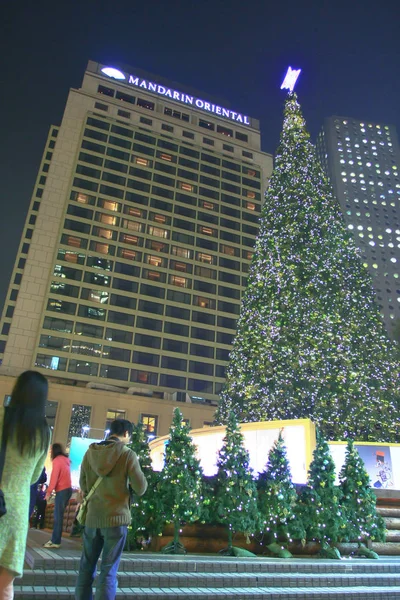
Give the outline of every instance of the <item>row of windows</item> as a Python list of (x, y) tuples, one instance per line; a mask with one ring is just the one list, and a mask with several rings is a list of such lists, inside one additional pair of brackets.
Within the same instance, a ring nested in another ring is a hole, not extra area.
[[(218, 252), (218, 242), (205, 238), (215, 238), (224, 241), (253, 248), (257, 232), (257, 228), (242, 224), (242, 231), (251, 235), (251, 239), (222, 229), (218, 230), (212, 227), (202, 226), (198, 225), (197, 232), (206, 237), (200, 238), (189, 234), (154, 226), (148, 226), (147, 231), (148, 235), (165, 240), (171, 240), (176, 242), (209, 250), (214, 252)], [(114, 256), (116, 253), (122, 256), (120, 247), (113, 244), (93, 241), (90, 240), (89, 249), (97, 253)], [(88, 235), (92, 226), (82, 222), (69, 219), (64, 220), (64, 229)], [(131, 246), (144, 247), (144, 237), (131, 234), (119, 233), (119, 242)], [(61, 241), (62, 243), (81, 248), (87, 248), (88, 243), (88, 239), (64, 234)], [(186, 230), (186, 221), (181, 219), (174, 219), (174, 227), (181, 229)], [(97, 229), (93, 235), (97, 235), (104, 232)], [(105, 229), (104, 234), (105, 239), (109, 239), (108, 234)]]
[[(168, 153), (179, 153), (196, 160), (200, 160), (208, 163), (226, 168), (236, 172), (243, 172), (251, 177), (260, 178), (260, 171), (251, 166), (222, 158), (214, 154), (199, 151), (187, 146), (177, 144), (166, 139), (138, 131), (117, 125), (110, 125), (109, 123), (95, 119), (89, 117), (84, 132), (85, 137), (101, 142), (101, 144), (95, 144), (101, 149), (93, 148), (93, 150), (101, 154), (105, 154), (105, 147), (103, 144), (109, 143), (120, 148), (124, 149), (125, 153), (123, 160), (129, 160), (126, 156), (126, 150), (140, 152), (155, 157), (161, 158), (162, 151), (156, 149), (151, 146), (157, 146)], [(169, 161), (176, 163), (177, 159), (173, 154)], [(91, 149), (85, 143), (82, 148)], [(104, 131), (110, 132), (110, 135), (102, 132)]]
[[(141, 283), (139, 296), (149, 296), (155, 299), (167, 299), (186, 304), (215, 309), (221, 312), (226, 312), (239, 315), (240, 304), (219, 300), (216, 306), (215, 299), (167, 289), (163, 286)], [(114, 306), (126, 309), (135, 310), (137, 305), (137, 299), (130, 294), (138, 292), (139, 287), (137, 281), (121, 280), (125, 282), (123, 290), (131, 295), (111, 294), (107, 291), (87, 288), (82, 288), (81, 299), (103, 305), (104, 301)], [(87, 318), (118, 323), (133, 326), (133, 314), (121, 313), (103, 308), (79, 305), (78, 314)], [(48, 302), (48, 310), (71, 315), (76, 315), (77, 304), (58, 298), (51, 298)], [(216, 295), (218, 287), (212, 283), (194, 280), (194, 290), (202, 293)], [(219, 295), (239, 301), (240, 297), (240, 290), (234, 289), (227, 286), (218, 286)], [(163, 313), (163, 307), (156, 302), (148, 312)], [(74, 294), (74, 286), (68, 286), (60, 291)], [(58, 296), (60, 289), (56, 281), (55, 292)], [(176, 287), (185, 287), (179, 280)], [(187, 278), (178, 277), (180, 281)], [(143, 303), (144, 299), (139, 301)]]
[[(98, 85), (98, 93), (121, 100), (133, 105), (135, 104), (135, 97), (130, 94), (123, 93), (102, 85)], [(200, 119), (199, 118), (198, 125), (209, 130), (215, 131), (220, 134), (230, 137), (234, 137), (234, 131), (230, 128), (219, 125), (215, 125), (213, 122)], [(164, 114), (186, 122), (190, 122), (190, 115), (172, 108), (166, 107), (164, 109)], [(136, 102), (137, 105), (143, 108), (154, 111), (155, 103), (139, 97)], [(247, 143), (249, 139), (247, 135), (237, 131), (235, 131), (235, 135), (236, 139)], [(147, 119), (150, 121), (149, 125), (152, 125), (151, 119)], [(106, 105), (100, 108), (103, 110)]]
[[(133, 153), (129, 155), (130, 162), (147, 168), (165, 172), (175, 176), (177, 175), (195, 181), (199, 180), (198, 174), (191, 171), (184, 170), (183, 167), (211, 175), (215, 177), (222, 178), (238, 183), (242, 183), (256, 189), (260, 189), (260, 182), (251, 178), (260, 178), (260, 173), (257, 169), (252, 169), (242, 166), (242, 177), (236, 172), (220, 169), (204, 162), (202, 163), (184, 157), (163, 152), (157, 150), (155, 153), (155, 160), (143, 157)], [(138, 170), (136, 167), (129, 167), (127, 159), (124, 163), (85, 152), (80, 152), (78, 159), (82, 162), (91, 164), (98, 167), (136, 176), (142, 177), (146, 179), (151, 179), (152, 175), (149, 171)], [(78, 172), (96, 178), (100, 178), (100, 170), (79, 167)], [(231, 165), (230, 161), (222, 160), (222, 163)], [(157, 173), (153, 173), (153, 179), (157, 180)], [(214, 187), (220, 187), (212, 180), (211, 180)], [(86, 143), (83, 147), (88, 149)], [(111, 157), (111, 152), (106, 154)], [(103, 175), (103, 180), (108, 176)]]
[(63, 357), (41, 354), (37, 354), (35, 362), (36, 367), (61, 371), (66, 371), (90, 377), (99, 377), (123, 381), (128, 381), (155, 386), (171, 388), (178, 390), (187, 390), (212, 394), (219, 394), (224, 384), (206, 380), (202, 377), (201, 379), (187, 378), (169, 374), (160, 374), (132, 369), (124, 367), (90, 362), (83, 359), (67, 359)]
[[(57, 352), (64, 352), (102, 359), (114, 360), (119, 362), (132, 363), (171, 370), (175, 370), (211, 376), (225, 378), (225, 365), (216, 365), (214, 370), (214, 363), (207, 363), (174, 356), (167, 356), (143, 351), (136, 349), (132, 351), (125, 348), (111, 346), (80, 340), (73, 340), (44, 334), (40, 336), (39, 347)], [(163, 342), (163, 351), (170, 351), (171, 346), (175, 352), (197, 356), (196, 344), (166, 339)], [(144, 347), (154, 348), (154, 345), (150, 346), (146, 339), (152, 336), (136, 333), (135, 338), (135, 348)], [(222, 351), (222, 355), (226, 357), (226, 352)], [(153, 338), (160, 341), (159, 338)]]

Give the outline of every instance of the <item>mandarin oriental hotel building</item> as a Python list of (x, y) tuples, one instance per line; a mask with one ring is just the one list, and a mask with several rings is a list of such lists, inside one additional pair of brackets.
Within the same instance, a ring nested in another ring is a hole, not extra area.
[(50, 379), (49, 411), (56, 441), (66, 443), (73, 434), (101, 438), (110, 420), (119, 417), (143, 422), (152, 435), (167, 434), (174, 406), (178, 406), (194, 429), (211, 423), (224, 378), (258, 226), (263, 193), (272, 170), (272, 156), (260, 151), (260, 134), (258, 121), (179, 85), (131, 68), (120, 70), (89, 61), (81, 88), (70, 90), (61, 125), (51, 127), (26, 220), (0, 324), (0, 393), (9, 394), (16, 375), (27, 369), (37, 369)]

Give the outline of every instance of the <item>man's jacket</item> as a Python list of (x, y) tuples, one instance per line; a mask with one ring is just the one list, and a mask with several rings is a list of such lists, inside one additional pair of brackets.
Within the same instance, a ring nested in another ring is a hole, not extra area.
[(142, 471), (136, 454), (117, 438), (111, 437), (104, 442), (91, 444), (84, 456), (80, 474), (80, 487), (85, 497), (99, 476), (103, 478), (96, 490), (89, 500), (85, 526), (94, 528), (117, 527), (115, 526), (129, 525), (131, 521), (129, 484), (138, 496), (143, 495), (147, 488), (147, 482)]

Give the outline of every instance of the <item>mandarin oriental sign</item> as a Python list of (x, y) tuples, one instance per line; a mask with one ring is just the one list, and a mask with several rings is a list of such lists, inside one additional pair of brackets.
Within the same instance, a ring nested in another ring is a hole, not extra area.
[(171, 89), (167, 87), (133, 75), (126, 76), (123, 72), (111, 67), (104, 67), (100, 71), (107, 76), (145, 90), (171, 99), (177, 101), (186, 105), (190, 105), (197, 108), (245, 125), (250, 125), (250, 121), (249, 117), (206, 101), (191, 95)]

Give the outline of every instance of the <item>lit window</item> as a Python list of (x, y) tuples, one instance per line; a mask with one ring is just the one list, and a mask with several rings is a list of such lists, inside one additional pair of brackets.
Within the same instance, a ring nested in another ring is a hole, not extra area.
[(147, 259), (146, 261), (147, 263), (157, 267), (160, 267), (162, 264), (162, 258), (157, 256), (149, 255), (147, 255)]
[(178, 188), (184, 190), (184, 191), (193, 192), (194, 188), (195, 187), (191, 184), (179, 181), (178, 184)]
[(173, 285), (180, 287), (185, 287), (183, 288), (189, 287), (189, 281), (187, 278), (173, 275), (170, 275), (170, 283)]
[(136, 260), (137, 253), (135, 251), (123, 248), (120, 252), (121, 252), (121, 257), (128, 260)]
[(255, 204), (250, 202), (246, 202), (246, 208), (249, 210), (254, 211), (256, 210), (256, 206)]
[(158, 223), (165, 224), (167, 220), (166, 216), (164, 215), (159, 214), (155, 214), (154, 217), (154, 221)]
[(152, 271), (148, 270), (150, 271), (147, 271), (147, 278), (151, 280), (156, 281), (160, 280), (160, 272)]
[(209, 235), (211, 236), (215, 235), (216, 232), (217, 231), (212, 228), (203, 226), (200, 226), (199, 230), (201, 231), (199, 232), (205, 235)]
[(184, 248), (176, 246), (172, 246), (172, 248), (171, 250), (173, 255), (178, 256), (185, 258), (191, 258), (191, 250)]
[(137, 217), (138, 218), (142, 218), (143, 216), (143, 211), (137, 208), (127, 206), (129, 207), (125, 207), (125, 211), (128, 215)]
[(198, 261), (210, 264), (212, 264), (212, 255), (207, 254), (200, 252), (198, 252), (197, 255), (197, 259)]
[(143, 166), (149, 166), (150, 162), (148, 159), (140, 157), (135, 157), (134, 159), (134, 163)]
[(215, 205), (213, 203), (206, 201), (202, 201), (202, 207), (209, 210), (215, 210)]
[(117, 217), (114, 216), (101, 213), (99, 221), (103, 223), (109, 225), (116, 225), (117, 223)]
[(111, 211), (118, 211), (119, 209), (119, 204), (116, 202), (107, 200), (103, 200), (102, 203), (103, 208), (104, 208)]
[(78, 192), (76, 199), (77, 202), (84, 204), (88, 204), (89, 202), (89, 197), (87, 194), (79, 193)]
[(114, 231), (103, 228), (98, 228), (97, 235), (106, 239), (112, 239), (113, 233), (113, 232)]
[[(142, 424), (143, 424), (146, 434), (154, 436), (157, 434), (157, 427), (158, 417), (153, 415), (150, 415), (142, 414), (140, 419)], [(143, 373), (143, 375), (148, 375), (145, 373)], [(147, 376), (146, 378), (146, 383), (147, 381)]]
[(132, 245), (138, 245), (139, 243), (139, 238), (136, 236), (131, 235), (127, 234), (123, 234), (121, 240), (124, 243)]
[(139, 232), (142, 231), (143, 227), (141, 223), (127, 219), (123, 219), (122, 222), (122, 227), (126, 229)]
[(105, 254), (109, 254), (110, 248), (109, 244), (99, 243), (101, 242), (95, 242), (93, 248), (96, 252), (102, 253)]
[(168, 161), (172, 161), (172, 156), (168, 154), (164, 153), (161, 153), (160, 156), (161, 159)]
[(255, 192), (248, 190), (246, 190), (246, 197), (248, 198), (255, 199)]
[(157, 237), (168, 238), (168, 230), (162, 228), (151, 226), (149, 226), (149, 234)]

